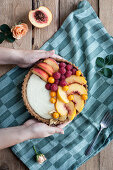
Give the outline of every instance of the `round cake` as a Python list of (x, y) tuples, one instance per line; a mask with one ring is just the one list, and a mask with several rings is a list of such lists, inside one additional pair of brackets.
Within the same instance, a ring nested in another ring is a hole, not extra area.
[(25, 105), (27, 108), (30, 114), (40, 121), (41, 121), (49, 125), (58, 125), (68, 121), (71, 121), (81, 112), (88, 97), (87, 92), (87, 82), (85, 78), (79, 69), (73, 64), (65, 60), (61, 59), (45, 58), (47, 59), (42, 59), (37, 62), (30, 70), (26, 76), (23, 83), (22, 90), (22, 94)]

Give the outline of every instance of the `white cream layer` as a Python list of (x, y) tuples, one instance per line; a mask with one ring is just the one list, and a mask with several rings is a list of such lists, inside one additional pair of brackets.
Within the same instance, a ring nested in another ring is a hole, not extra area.
[(45, 82), (37, 76), (34, 74), (32, 74), (28, 82), (27, 87), (27, 98), (29, 103), (33, 110), (37, 113), (42, 117), (46, 119), (50, 119), (52, 118), (48, 113), (53, 110), (54, 110), (54, 104), (50, 103), (50, 96), (49, 92), (45, 87), (46, 82)]

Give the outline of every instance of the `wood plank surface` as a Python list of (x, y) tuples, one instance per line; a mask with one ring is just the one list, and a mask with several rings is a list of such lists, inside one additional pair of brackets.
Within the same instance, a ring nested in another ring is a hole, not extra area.
[[(31, 10), (32, 6), (32, 1), (35, 5), (35, 9), (37, 6), (36, 0), (25, 0), (27, 1), (19, 0), (3, 0), (5, 1), (0, 1), (0, 25), (4, 23), (8, 24), (10, 26), (21, 20), (29, 25), (29, 31), (25, 38), (22, 39), (14, 42), (13, 44), (5, 42), (3, 42), (0, 46), (18, 49), (32, 49), (30, 48), (36, 49), (41, 47), (57, 30), (71, 11), (75, 9), (77, 5), (80, 0), (41, 0), (39, 5), (43, 5), (47, 7), (52, 11), (53, 15), (53, 20), (50, 26), (45, 28), (41, 29), (34, 28), (33, 31), (31, 25), (28, 20), (28, 11)], [(112, 170), (113, 168), (113, 160), (112, 162), (113, 154), (113, 142), (110, 143), (102, 152), (89, 160), (85, 164), (81, 166), (78, 170)], [(102, 21), (108, 32), (113, 36), (113, 24), (112, 20), (113, 14), (113, 1), (111, 0), (89, 0), (89, 1)], [(0, 152), (0, 170), (27, 170), (28, 168), (12, 153), (10, 149), (5, 149), (1, 151)], [(1, 66), (0, 64), (0, 75), (4, 74), (6, 72), (14, 66)], [(32, 40), (33, 37), (33, 42)]]

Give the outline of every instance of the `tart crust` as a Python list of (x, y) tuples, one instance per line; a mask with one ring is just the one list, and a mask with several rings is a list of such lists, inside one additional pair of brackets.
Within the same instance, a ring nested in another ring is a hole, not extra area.
[[(33, 73), (32, 72), (32, 68), (31, 68), (27, 75), (25, 77), (22, 87), (22, 94), (23, 100), (25, 105), (28, 110), (29, 113), (41, 122), (46, 123), (46, 124), (52, 126), (50, 125), (54, 126), (59, 125), (65, 123), (69, 121), (68, 118), (64, 121), (59, 121), (59, 120), (57, 121), (53, 119), (48, 119), (42, 118), (39, 114), (38, 116), (38, 112), (37, 114), (30, 105), (28, 101), (27, 96), (26, 94), (28, 81), (30, 77)], [(60, 59), (56, 58), (56, 60), (54, 57), (54, 61), (55, 60), (58, 62), (65, 62), (72, 65), (77, 69), (79, 68), (77, 67), (73, 64), (72, 63), (67, 61), (68, 60)], [(42, 59), (37, 62), (38, 63), (44, 60), (45, 59)], [(88, 91), (87, 86), (87, 85), (85, 85), (85, 87)], [(84, 78), (83, 74), (82, 75)], [(35, 68), (35, 65), (34, 66)]]

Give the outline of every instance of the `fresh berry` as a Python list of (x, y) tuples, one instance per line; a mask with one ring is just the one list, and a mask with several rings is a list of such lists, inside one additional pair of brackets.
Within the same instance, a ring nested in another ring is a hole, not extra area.
[(51, 87), (51, 91), (57, 91), (58, 87), (58, 85), (56, 84), (52, 84)]
[(50, 95), (51, 97), (55, 97), (56, 96), (56, 92), (52, 91), (51, 90)]
[(67, 86), (65, 85), (67, 84), (65, 80), (61, 80), (59, 84), (59, 85), (63, 87), (63, 86)]
[(55, 98), (51, 98), (50, 101), (50, 102), (54, 104), (55, 102), (56, 104), (56, 99)]
[(51, 84), (49, 83), (48, 82), (45, 86), (47, 90), (51, 90)]
[(53, 77), (49, 77), (48, 80), (49, 83), (54, 83), (55, 79)]
[(72, 71), (67, 71), (65, 75), (66, 78), (71, 76), (72, 75)]
[(81, 75), (81, 71), (79, 70), (77, 71), (76, 72), (76, 76), (80, 76)]
[(69, 86), (64, 86), (63, 89), (65, 91), (67, 91), (69, 88)]
[(59, 71), (61, 74), (65, 74), (66, 73), (66, 69), (63, 67), (62, 66), (59, 70)]
[(69, 95), (68, 97), (68, 101), (69, 99), (70, 101), (74, 99), (74, 96), (73, 95)]
[(59, 117), (59, 113), (55, 112), (52, 114), (52, 116), (54, 119), (58, 119)]
[(72, 65), (70, 64), (69, 64), (66, 66), (66, 70), (71, 70), (72, 69)]
[(88, 98), (87, 94), (83, 94), (82, 97), (83, 100), (87, 100)]
[(57, 78), (57, 81), (56, 79), (54, 83), (58, 85), (59, 84), (59, 80)]
[(72, 70), (72, 74), (75, 75), (77, 70), (74, 68)]
[(61, 80), (65, 79), (65, 75), (61, 75), (60, 81)]
[(62, 74), (58, 72), (54, 72), (56, 73), (53, 73), (53, 77), (56, 79), (60, 79), (61, 75)]
[(67, 65), (63, 62), (62, 61), (59, 65), (60, 69), (62, 67), (65, 67)]

